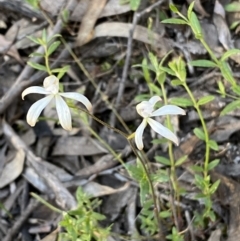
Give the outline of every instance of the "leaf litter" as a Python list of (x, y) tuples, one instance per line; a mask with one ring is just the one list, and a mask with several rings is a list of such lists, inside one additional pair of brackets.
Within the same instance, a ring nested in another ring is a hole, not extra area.
[[(38, 97), (30, 97), (26, 103), (20, 102), (19, 93), (17, 99), (13, 97), (10, 105), (1, 121), (0, 140), (1, 151), (0, 174), (0, 202), (3, 206), (1, 216), (0, 240), (24, 240), (31, 234), (31, 240), (54, 241), (60, 231), (56, 226), (61, 217), (41, 204), (42, 213), (32, 208), (30, 192), (35, 192), (53, 205), (66, 211), (76, 207), (75, 191), (80, 185), (86, 193), (102, 199), (102, 206), (98, 210), (108, 218), (101, 225), (111, 225), (114, 221), (113, 230), (120, 235), (128, 236), (129, 240), (141, 240), (134, 237), (136, 233), (146, 235), (140, 223), (144, 218), (138, 212), (142, 209), (139, 191), (139, 184), (130, 177), (102, 141), (88, 132), (80, 121), (74, 116), (74, 130), (70, 133), (61, 130), (56, 120), (56, 113), (52, 113), (49, 119), (42, 117), (34, 128), (29, 130), (24, 123), (26, 113), (29, 107)], [(189, 28), (173, 25), (165, 25), (158, 28), (161, 16), (169, 14), (168, 5), (164, 3), (142, 18), (136, 25), (132, 22), (133, 16), (129, 3), (122, 4), (117, 0), (86, 1), (82, 0), (74, 3), (74, 11), (69, 13), (70, 22), (60, 32), (87, 69), (79, 69), (74, 61), (69, 56), (57, 63), (60, 68), (65, 62), (71, 66), (71, 72), (62, 79), (64, 87), (71, 91), (84, 87), (85, 93), (91, 100), (95, 100), (97, 116), (108, 123), (113, 108), (109, 104), (114, 105), (119, 87), (124, 62), (121, 62), (127, 52), (127, 43), (129, 32), (133, 30), (131, 65), (140, 63), (150, 50), (162, 59), (169, 51), (173, 51), (173, 56), (184, 56), (186, 62), (206, 56), (206, 51), (199, 41), (195, 40)], [(187, 229), (184, 240), (202, 240), (219, 241), (221, 236), (226, 241), (236, 240), (240, 237), (239, 202), (239, 115), (238, 110), (231, 111), (225, 117), (219, 116), (223, 108), (229, 103), (229, 99), (221, 98), (215, 92), (217, 82), (221, 79), (220, 75), (200, 81), (199, 75), (208, 76), (202, 68), (191, 67), (187, 77), (197, 99), (209, 95), (215, 96), (215, 101), (201, 107), (212, 139), (219, 144), (219, 151), (211, 152), (212, 158), (220, 158), (220, 164), (210, 172), (212, 181), (221, 180), (221, 184), (213, 198), (213, 208), (217, 215), (217, 220), (204, 229), (198, 229), (192, 226), (195, 209), (200, 209), (201, 202), (197, 202), (194, 196), (200, 192), (192, 184), (194, 177), (191, 167), (202, 162), (204, 153), (203, 142), (193, 135), (192, 129), (199, 126), (199, 116), (191, 108), (187, 108), (189, 114), (183, 118), (175, 117), (174, 122), (174, 129), (178, 130), (181, 141), (180, 146), (173, 149), (176, 160), (186, 154), (187, 158), (177, 170), (180, 185), (190, 192), (186, 195), (182, 195), (180, 200), (174, 204), (190, 215), (190, 221), (186, 227), (187, 218), (181, 217), (181, 227)], [(61, 17), (61, 11), (68, 1), (62, 0), (55, 1), (39, 0), (40, 7), (37, 11), (27, 7), (28, 12), (18, 12), (17, 4), (14, 11), (4, 12), (6, 32), (1, 29), (0, 42), (0, 51), (3, 56), (0, 72), (9, 77), (0, 80), (0, 94), (4, 96), (17, 78), (9, 76), (19, 76), (30, 54), (36, 50), (36, 46), (27, 38), (29, 34), (40, 38), (43, 28), (51, 29), (51, 25), (56, 24), (56, 16)], [(216, 55), (220, 57), (225, 51), (239, 47), (239, 9), (223, 1), (212, 1), (212, 5), (200, 0), (195, 2), (194, 10), (198, 15), (205, 39)], [(133, 97), (148, 93), (148, 88), (143, 79), (141, 71), (129, 68), (127, 84), (120, 103), (116, 108), (122, 117), (133, 130), (141, 121), (135, 112)], [(135, 158), (132, 152), (127, 149), (127, 145), (118, 135), (106, 130), (95, 122), (91, 122), (92, 126), (109, 146), (117, 150), (124, 162), (134, 164)], [(157, 155), (166, 156), (165, 145), (149, 144), (154, 136), (148, 129), (145, 138), (147, 155), (150, 160), (150, 167), (156, 171), (167, 169), (166, 164), (157, 165), (153, 157)], [(157, 192), (162, 205), (172, 202), (171, 186), (160, 183)], [(239, 54), (231, 55), (229, 62), (234, 74), (238, 75)], [(169, 99), (178, 97), (185, 98), (183, 92), (168, 86)], [(97, 81), (98, 88), (94, 89), (84, 74), (84, 70)], [(192, 1), (178, 4), (183, 14)], [(143, 1), (138, 12), (150, 6), (150, 1)], [(118, 237), (109, 236), (109, 240), (124, 240)], [(169, 232), (169, 225), (163, 224), (167, 235)], [(112, 85), (117, 90), (111, 95)], [(44, 225), (37, 224), (33, 222), (44, 221)], [(24, 214), (28, 214), (23, 221), (20, 217)], [(106, 46), (115, 48), (108, 52)], [(29, 81), (30, 74), (22, 81)], [(42, 76), (34, 84), (42, 82)], [(41, 11), (47, 19), (41, 18)], [(229, 86), (223, 79), (223, 85)], [(57, 53), (52, 58), (57, 60)], [(15, 219), (8, 219), (10, 214)], [(59, 51), (65, 50), (63, 45)], [(27, 232), (23, 231), (26, 224)], [(48, 217), (42, 215), (51, 213)], [(6, 233), (10, 230), (11, 236)], [(232, 28), (233, 23), (237, 29)], [(104, 93), (101, 98), (100, 91)], [(98, 52), (98, 47), (102, 52)]]

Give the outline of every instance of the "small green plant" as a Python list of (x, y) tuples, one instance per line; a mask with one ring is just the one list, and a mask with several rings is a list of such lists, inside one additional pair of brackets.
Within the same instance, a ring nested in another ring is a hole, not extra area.
[(30, 36), (28, 36), (29, 39), (35, 43), (43, 47), (44, 49), (44, 53), (40, 53), (36, 52), (32, 53), (29, 57), (43, 57), (45, 61), (45, 63), (43, 64), (39, 64), (34, 62), (28, 61), (28, 65), (35, 69), (46, 72), (50, 75), (54, 74), (58, 76), (56, 77), (59, 79), (68, 71), (70, 66), (68, 65), (64, 66), (60, 68), (51, 69), (50, 67), (49, 58), (57, 49), (60, 46), (61, 42), (60, 40), (56, 40), (57, 38), (61, 38), (61, 34), (56, 34), (54, 35), (50, 38), (48, 38), (47, 33), (45, 28), (42, 32), (42, 36), (41, 38), (37, 38)]
[(61, 226), (61, 231), (59, 235), (59, 241), (94, 241), (92, 240), (101, 241), (106, 241), (110, 233), (110, 227), (104, 228), (99, 225), (99, 222), (105, 219), (105, 216), (95, 211), (100, 205), (101, 201), (97, 199), (92, 199), (90, 195), (88, 195), (79, 187), (76, 192), (77, 205), (76, 209), (68, 211), (63, 211), (53, 206), (36, 194), (32, 192), (32, 196), (51, 209), (56, 212), (62, 214), (63, 218), (59, 223), (60, 228)]
[(99, 221), (104, 220), (105, 216), (98, 213), (94, 211), (98, 208), (101, 203), (98, 199), (91, 200), (90, 196), (83, 192), (81, 188), (78, 188), (76, 195), (78, 205), (76, 209), (64, 213), (63, 218), (59, 225), (65, 229), (60, 234), (60, 241), (89, 241), (94, 240), (101, 241), (105, 241), (109, 235), (110, 231), (110, 227), (106, 228), (101, 228), (99, 225)]

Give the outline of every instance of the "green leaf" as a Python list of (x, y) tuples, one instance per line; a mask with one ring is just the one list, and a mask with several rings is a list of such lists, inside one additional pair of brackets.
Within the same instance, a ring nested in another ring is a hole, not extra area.
[(229, 67), (228, 62), (227, 64), (224, 60), (223, 62), (219, 62), (221, 63), (220, 68), (221, 72), (223, 76), (231, 85), (235, 85), (236, 83), (236, 82), (232, 74), (231, 68)]
[(188, 159), (188, 155), (185, 155), (183, 156), (176, 161), (175, 166), (179, 166), (184, 163), (184, 162), (188, 160), (187, 157)]
[(223, 61), (227, 60), (230, 56), (240, 54), (240, 50), (238, 49), (231, 49), (229, 50), (228, 50), (225, 52), (221, 58), (221, 61)]
[(160, 156), (155, 156), (155, 159), (156, 161), (168, 166), (172, 165), (171, 164), (170, 160), (164, 157)]
[(39, 7), (39, 0), (26, 0), (26, 2), (28, 2), (34, 9), (38, 9)]
[(193, 1), (189, 6), (187, 14), (188, 16), (189, 21), (190, 20), (192, 11), (193, 11), (194, 3), (196, 2)]
[[(156, 139), (152, 140), (153, 145), (154, 144), (159, 144), (157, 145), (161, 144), (165, 144), (168, 143), (168, 140), (164, 138), (162, 139)], [(148, 98), (147, 98), (148, 100), (150, 99)]]
[(220, 183), (220, 180), (216, 180), (218, 181), (215, 181), (212, 185), (210, 189), (210, 194), (216, 193), (215, 192), (217, 189)]
[(55, 38), (59, 38), (63, 36), (60, 34), (54, 34), (49, 40), (49, 42)]
[(179, 12), (177, 8), (174, 4), (170, 4), (169, 7), (171, 11), (175, 13)]
[(238, 95), (240, 96), (240, 86), (238, 85), (234, 85), (236, 86), (232, 86), (232, 91)]
[(218, 81), (218, 86), (220, 94), (221, 94), (224, 98), (226, 94), (225, 90), (225, 87), (223, 83), (221, 82), (223, 81)]
[(203, 172), (203, 170), (204, 172), (203, 167), (195, 165), (193, 165), (192, 167), (191, 165), (191, 169), (195, 172)]
[(35, 52), (32, 53), (28, 56), (31, 57), (44, 57), (44, 54), (39, 53)]
[(219, 148), (217, 142), (213, 140), (209, 140), (209, 143), (208, 143), (211, 149), (217, 151), (218, 151)]
[(186, 70), (185, 63), (181, 57), (179, 58), (178, 58), (177, 62), (176, 60), (177, 68), (178, 76), (181, 81), (184, 82), (186, 81)]
[(68, 65), (65, 66), (61, 68), (57, 68), (52, 70), (51, 72), (53, 73), (66, 72), (69, 70), (70, 66)]
[(142, 181), (139, 182), (140, 192), (140, 197), (141, 205), (143, 206), (145, 201), (147, 197), (147, 193), (148, 195), (149, 193), (150, 188), (149, 183), (146, 177), (140, 180)]
[(183, 107), (193, 106), (193, 104), (191, 100), (186, 98), (180, 97), (176, 98), (171, 98), (169, 101), (171, 104), (176, 105)]
[(226, 5), (225, 6), (225, 10), (228, 12), (239, 12), (240, 10), (240, 2), (234, 1), (233, 2)]
[(230, 28), (231, 30), (234, 29), (239, 25), (240, 21), (239, 19), (238, 21), (234, 21), (231, 25)]
[(27, 36), (28, 40), (29, 39), (33, 42), (39, 45), (42, 45), (42, 40), (41, 42), (39, 38), (36, 38), (32, 36)]
[(193, 131), (196, 136), (201, 140), (205, 141), (205, 135), (203, 131), (199, 128), (195, 128)]
[(169, 68), (165, 67), (159, 67), (160, 70), (164, 71), (168, 74), (174, 76), (175, 76), (175, 72)]
[(151, 77), (149, 71), (149, 69), (144, 66), (147, 66), (148, 62), (147, 64), (147, 60), (145, 57), (142, 62), (142, 69), (144, 77), (147, 83), (151, 83)]
[(149, 87), (152, 91), (154, 93), (159, 96), (162, 96), (162, 93), (161, 88), (160, 88), (154, 84), (152, 82), (151, 84), (150, 82)]
[(160, 22), (167, 24), (186, 24), (188, 23), (184, 20), (176, 18), (169, 18), (171, 19), (166, 19)]
[(47, 33), (45, 27), (42, 32), (42, 39), (45, 45), (46, 43), (47, 45)]
[(49, 56), (58, 48), (61, 43), (60, 41), (56, 41), (54, 42), (49, 46), (48, 51), (47, 51)]
[(205, 96), (199, 99), (200, 100), (196, 103), (200, 106), (201, 105), (204, 105), (214, 100), (215, 97), (211, 95), (207, 95), (209, 96)]
[(159, 73), (157, 74), (157, 78), (158, 82), (160, 85), (164, 83), (166, 79), (166, 73), (164, 72)]
[(196, 38), (198, 39), (202, 37), (202, 33), (201, 26), (195, 13), (193, 12), (192, 12), (189, 20), (193, 31)]
[(204, 178), (200, 175), (196, 174), (194, 176), (196, 185), (201, 189), (202, 189), (206, 186), (204, 184), (205, 182)]
[(221, 114), (221, 116), (225, 115), (230, 112), (240, 107), (240, 100), (236, 100), (230, 103), (226, 106), (225, 107), (221, 112), (220, 116)]
[(190, 62), (191, 65), (197, 67), (217, 67), (217, 65), (212, 61), (207, 60), (203, 59), (199, 59), (201, 60), (195, 60)]
[(177, 79), (175, 79), (171, 81), (171, 85), (174, 86), (184, 85), (183, 84), (183, 82)]
[(207, 168), (208, 170), (209, 171), (213, 169), (219, 164), (220, 160), (221, 159), (218, 159), (214, 160), (209, 163)]
[(46, 67), (43, 65), (36, 63), (28, 61), (27, 64), (33, 68), (36, 69), (43, 71), (48, 72)]
[(149, 55), (148, 54), (151, 63), (155, 69), (155, 70), (153, 71), (157, 73), (158, 69), (158, 62), (157, 58), (154, 54), (150, 52)]
[(169, 182), (170, 179), (168, 171), (166, 170), (158, 169), (160, 170), (157, 170), (155, 174), (151, 175), (151, 178), (153, 182), (164, 183)]
[(130, 0), (130, 4), (131, 10), (136, 11), (138, 8), (140, 4), (141, 0)]
[(160, 212), (160, 217), (163, 218), (167, 218), (172, 216), (172, 212), (168, 210), (166, 211), (164, 211)]

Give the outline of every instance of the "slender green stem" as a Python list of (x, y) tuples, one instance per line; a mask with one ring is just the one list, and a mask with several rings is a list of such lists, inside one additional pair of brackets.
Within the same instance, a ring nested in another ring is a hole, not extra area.
[(45, 59), (45, 63), (47, 70), (48, 74), (51, 75), (52, 74), (51, 71), (49, 63), (48, 54), (47, 49), (47, 45), (44, 46), (45, 53), (44, 57)]
[[(144, 169), (145, 174), (146, 174), (153, 198), (154, 202), (154, 208), (156, 219), (158, 223), (159, 227), (159, 238), (161, 238), (161, 240), (165, 240), (163, 234), (162, 235), (161, 223), (159, 215), (159, 211), (158, 209), (156, 197), (153, 185), (148, 171), (146, 166), (141, 157), (138, 153), (136, 149), (132, 143), (127, 137), (128, 137), (128, 135), (121, 131), (117, 129), (102, 121), (90, 113), (86, 110), (79, 107), (76, 108), (79, 109), (84, 112), (90, 116), (98, 122), (103, 125), (113, 130), (121, 135), (126, 138), (132, 149), (134, 153), (139, 159), (141, 162)], [(110, 146), (110, 149), (108, 145), (106, 142), (107, 145), (105, 145), (111, 152), (116, 158), (118, 160), (119, 160), (122, 165), (125, 166), (125, 164), (119, 156), (118, 159), (116, 155), (114, 155), (114, 152), (115, 153)], [(96, 136), (94, 137), (98, 137), (97, 133), (95, 132), (89, 127), (90, 131)]]
[(164, 235), (163, 235), (161, 222), (159, 214), (160, 212), (157, 203), (157, 197), (155, 193), (154, 187), (150, 176), (147, 167), (144, 162), (142, 158), (139, 154), (138, 152), (132, 143), (131, 140), (128, 140), (129, 143), (133, 151), (136, 156), (140, 161), (143, 167), (151, 190), (150, 190), (152, 195), (154, 206), (154, 211), (155, 217), (157, 221), (159, 229), (158, 231), (159, 235), (159, 240), (160, 240), (164, 241), (165, 239)]
[(208, 173), (208, 168), (210, 152), (209, 140), (209, 136), (206, 124), (203, 117), (202, 113), (191, 91), (187, 85), (188, 84), (185, 84), (183, 85), (192, 101), (200, 119), (201, 124), (204, 132), (205, 137), (206, 149), (205, 155), (204, 170), (204, 179), (206, 180)]
[(201, 38), (199, 39), (202, 44), (209, 54), (216, 64), (219, 65), (219, 61), (214, 54), (208, 45), (203, 38)]
[[(173, 145), (171, 141), (169, 141), (168, 144), (168, 152), (171, 166), (170, 169), (170, 178), (174, 192), (175, 192), (174, 195), (176, 195), (177, 200), (179, 201), (179, 189), (176, 175), (175, 162), (174, 156), (173, 153)], [(166, 106), (168, 103), (168, 101), (165, 88), (163, 83), (160, 84), (161, 87), (164, 103)], [(167, 125), (170, 130), (172, 129), (172, 126), (171, 121), (169, 115), (167, 115)], [(179, 232), (179, 226), (177, 220), (179, 219), (176, 217), (174, 217), (176, 227)], [(173, 207), (172, 206), (173, 210), (175, 209), (174, 205)], [(178, 214), (180, 212), (179, 208), (178, 210)]]
[(95, 120), (104, 126), (105, 126), (110, 129), (111, 129), (116, 132), (118, 133), (127, 139), (128, 139), (128, 134), (127, 134), (116, 128), (111, 126), (111, 125), (108, 124), (98, 118), (86, 110), (80, 107), (71, 106), (72, 108), (76, 108), (84, 112), (90, 116)]

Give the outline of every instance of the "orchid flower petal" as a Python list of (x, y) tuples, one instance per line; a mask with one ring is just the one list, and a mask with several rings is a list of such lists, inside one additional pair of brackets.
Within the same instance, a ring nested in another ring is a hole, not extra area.
[(70, 110), (68, 106), (61, 96), (57, 95), (55, 97), (56, 103), (56, 107), (60, 123), (62, 127), (66, 130), (71, 130), (72, 128), (72, 122)]
[(26, 116), (27, 121), (30, 126), (35, 126), (36, 122), (42, 111), (50, 102), (53, 98), (53, 95), (49, 95), (49, 96), (43, 98), (33, 104), (30, 108), (27, 114), (27, 118)]
[(26, 89), (22, 92), (22, 98), (23, 100), (26, 95), (34, 93), (39, 94), (47, 94), (45, 95), (51, 94), (50, 92), (45, 89), (46, 88), (35, 86), (31, 86), (33, 87), (30, 87)]
[(90, 101), (83, 95), (79, 93), (72, 92), (69, 92), (65, 93), (60, 93), (58, 94), (64, 97), (79, 101), (80, 102), (87, 108), (90, 113), (92, 110), (92, 105)]
[(181, 108), (177, 106), (173, 105), (166, 105), (164, 106), (163, 106), (156, 110), (151, 114), (151, 117), (155, 116), (172, 115), (184, 115), (186, 114), (184, 110)]
[(154, 96), (149, 99), (149, 103), (154, 106), (157, 102), (161, 100), (162, 99), (158, 96)]
[(154, 109), (152, 104), (149, 103), (149, 101), (143, 101), (137, 105), (136, 108), (138, 114), (144, 118), (150, 117)]
[(145, 120), (144, 118), (141, 124), (140, 124), (135, 133), (135, 141), (136, 145), (139, 150), (142, 150), (144, 146), (143, 143), (142, 138), (144, 130), (147, 124), (146, 118)]
[(57, 94), (59, 90), (59, 80), (56, 76), (52, 75), (47, 77), (46, 77), (43, 82), (43, 85), (46, 90), (51, 92), (53, 94)]
[(167, 139), (172, 140), (170, 141), (174, 142), (177, 146), (179, 143), (177, 136), (167, 128), (163, 126), (163, 125), (156, 121), (150, 118), (148, 118), (148, 123), (155, 132), (156, 132)]

